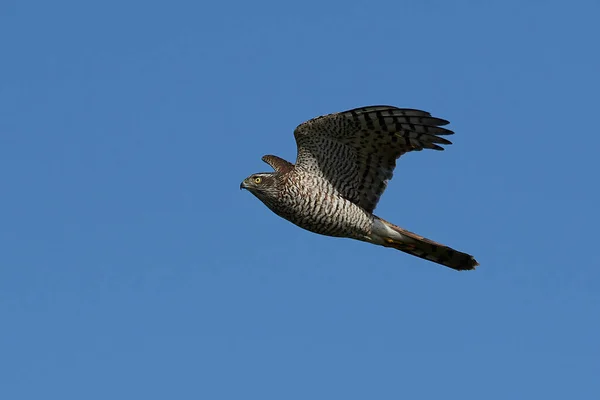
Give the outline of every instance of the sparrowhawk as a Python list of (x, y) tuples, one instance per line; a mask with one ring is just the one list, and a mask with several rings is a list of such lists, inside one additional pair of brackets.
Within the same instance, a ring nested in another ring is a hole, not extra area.
[(446, 120), (434, 117), (425, 111), (387, 106), (368, 106), (314, 118), (299, 125), (294, 132), (297, 145), (297, 159), (295, 165), (274, 155), (266, 155), (261, 159), (273, 168), (274, 172), (252, 174), (241, 183), (240, 188), (247, 189), (276, 214), (304, 229), (323, 235), (350, 238), (397, 249), (415, 256), (438, 263), (456, 270), (472, 270), (479, 264), (472, 256), (428, 239), (394, 225), (374, 215), (373, 211), (393, 174), (397, 158), (408, 152), (426, 149), (443, 150), (440, 145), (450, 145), (450, 141), (439, 136), (454, 134), (442, 126), (448, 124)]

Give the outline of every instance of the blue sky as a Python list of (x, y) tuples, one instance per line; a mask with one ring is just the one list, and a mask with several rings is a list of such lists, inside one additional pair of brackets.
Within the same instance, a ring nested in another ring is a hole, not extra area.
[[(597, 2), (441, 2), (292, 2), (4, 1), (0, 5), (0, 184), (0, 399), (27, 399), (423, 399), (592, 398), (600, 393), (600, 258), (597, 250), (600, 200), (597, 126), (600, 60)], [(292, 133), (296, 125), (314, 116), (370, 104), (384, 104), (423, 109), (450, 120), (454, 144), (443, 152), (424, 151), (403, 157), (376, 212), (389, 221), (475, 255), (482, 266), (475, 272), (459, 273), (387, 248), (311, 234), (275, 216), (249, 193), (239, 191), (239, 182), (251, 173), (270, 170), (259, 157), (273, 153), (294, 162), (296, 149)]]

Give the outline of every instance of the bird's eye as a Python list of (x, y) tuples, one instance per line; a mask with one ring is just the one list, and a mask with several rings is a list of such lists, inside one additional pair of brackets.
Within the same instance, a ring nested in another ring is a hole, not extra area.
[(260, 184), (262, 182), (262, 178), (260, 177), (255, 177), (254, 179), (254, 183), (256, 184)]

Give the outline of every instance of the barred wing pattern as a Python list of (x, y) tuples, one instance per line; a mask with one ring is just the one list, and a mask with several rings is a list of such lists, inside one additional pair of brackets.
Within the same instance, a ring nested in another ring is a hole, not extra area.
[(428, 112), (412, 109), (403, 109), (390, 106), (370, 106), (317, 117), (301, 124), (294, 131), (298, 152), (296, 167), (322, 176), (330, 182), (343, 197), (372, 213), (392, 176), (398, 158), (404, 153), (426, 149), (443, 150), (439, 144), (448, 145), (452, 142), (436, 135), (451, 135), (453, 131), (440, 127), (449, 121), (433, 117)]

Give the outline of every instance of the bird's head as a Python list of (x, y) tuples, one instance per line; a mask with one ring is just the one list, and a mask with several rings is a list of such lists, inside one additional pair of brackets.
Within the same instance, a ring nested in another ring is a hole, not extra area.
[(283, 183), (283, 177), (289, 173), (293, 168), (293, 164), (274, 155), (267, 155), (262, 157), (263, 161), (271, 166), (276, 171), (269, 173), (256, 173), (244, 179), (240, 185), (240, 189), (246, 189), (253, 194), (267, 205), (271, 207), (277, 202)]
[(242, 181), (240, 185), (240, 189), (245, 189), (249, 191), (264, 202), (277, 197), (278, 193), (278, 186), (279, 182), (277, 178), (277, 172), (272, 173), (256, 173), (251, 175)]

